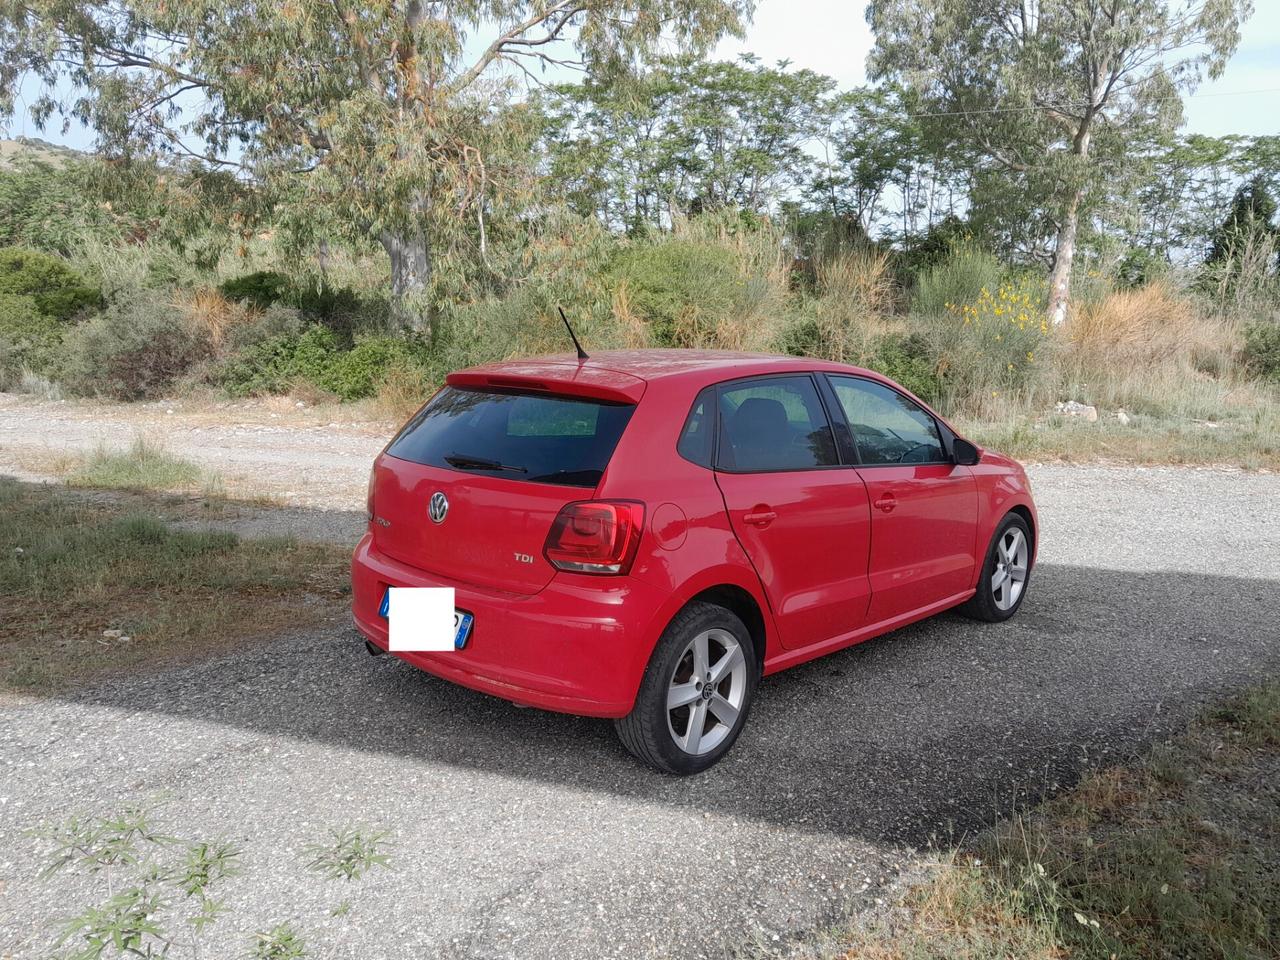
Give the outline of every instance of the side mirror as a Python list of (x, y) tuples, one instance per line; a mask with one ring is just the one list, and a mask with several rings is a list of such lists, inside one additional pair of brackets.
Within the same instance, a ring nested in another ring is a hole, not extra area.
[(958, 465), (972, 466), (980, 463), (980, 452), (974, 444), (957, 436), (953, 441), (953, 461)]

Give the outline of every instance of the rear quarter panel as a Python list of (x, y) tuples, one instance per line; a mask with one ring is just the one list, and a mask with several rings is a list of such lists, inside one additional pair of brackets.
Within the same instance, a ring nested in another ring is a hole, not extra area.
[(704, 591), (722, 585), (736, 586), (751, 595), (764, 619), (768, 656), (777, 634), (755, 570), (733, 534), (713, 471), (684, 459), (676, 450), (678, 438), (701, 384), (695, 381), (667, 380), (651, 383), (618, 445), (595, 495), (603, 499), (635, 499), (645, 503), (645, 535), (630, 576), (665, 592), (668, 600), (653, 611), (649, 626), (637, 648), (637, 682), (668, 622), (691, 600)]

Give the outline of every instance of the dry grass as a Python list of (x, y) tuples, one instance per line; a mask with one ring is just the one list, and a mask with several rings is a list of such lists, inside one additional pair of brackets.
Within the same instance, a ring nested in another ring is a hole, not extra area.
[(254, 315), (252, 309), (244, 304), (228, 299), (215, 289), (204, 288), (191, 291), (183, 296), (174, 304), (182, 313), (190, 329), (207, 337), (215, 350), (220, 350), (234, 328), (251, 322)]
[(171, 529), (157, 517), (164, 512), (164, 502), (89, 500), (55, 488), (0, 480), (0, 592), (6, 616), (0, 622), (0, 690), (47, 693), (112, 674), (178, 663), (284, 630), (305, 627), (333, 615), (346, 590), (347, 549), (286, 539), (245, 540), (226, 532)]
[(1131, 365), (1189, 358), (1197, 351), (1233, 351), (1236, 334), (1233, 325), (1209, 320), (1201, 315), (1193, 303), (1163, 280), (1137, 289), (1112, 292), (1095, 303), (1085, 303), (1073, 311), (1064, 331), (1070, 356), (1095, 368), (1102, 367), (1133, 369)]
[(379, 417), (398, 424), (404, 423), (424, 404), (434, 391), (434, 386), (425, 372), (402, 365), (393, 365), (386, 373), (379, 384), (372, 404)]
[(1105, 769), (1086, 776), (1076, 787), (1032, 812), (1004, 821), (965, 852), (955, 852), (934, 865), (934, 875), (909, 890), (886, 921), (847, 936), (840, 956), (849, 960), (913, 960), (927, 958), (1035, 960), (1148, 960), (1159, 957), (1264, 959), (1280, 955), (1280, 821), (1266, 799), (1280, 772), (1280, 685), (1273, 681), (1211, 710), (1182, 737), (1162, 746), (1135, 766)]

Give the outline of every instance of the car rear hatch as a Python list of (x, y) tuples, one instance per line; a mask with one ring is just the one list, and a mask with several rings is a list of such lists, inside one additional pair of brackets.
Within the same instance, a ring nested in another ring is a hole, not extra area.
[(536, 593), (550, 581), (556, 571), (543, 555), (544, 542), (559, 511), (568, 503), (590, 499), (635, 408), (631, 394), (588, 382), (588, 394), (546, 378), (522, 378), (505, 371), (496, 384), (472, 375), (450, 377), (450, 383), (402, 429), (375, 465), (373, 485), (374, 544), (385, 555), (429, 573), (486, 588), (526, 595)]

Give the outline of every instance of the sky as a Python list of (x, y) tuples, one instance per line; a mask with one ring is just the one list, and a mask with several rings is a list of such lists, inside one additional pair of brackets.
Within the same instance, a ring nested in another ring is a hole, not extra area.
[[(864, 62), (874, 40), (865, 19), (863, 0), (759, 0), (755, 16), (744, 40), (726, 39), (713, 51), (716, 58), (731, 59), (745, 52), (755, 53), (765, 64), (788, 59), (796, 68), (807, 68), (834, 78), (842, 89), (865, 84)], [(1280, 0), (1255, 0), (1256, 12), (1243, 28), (1241, 43), (1220, 79), (1203, 83), (1185, 102), (1185, 132), (1213, 135), (1280, 135)], [(20, 114), (0, 134), (6, 136), (37, 136), (80, 149), (91, 149), (91, 136), (75, 124), (65, 135), (53, 124), (42, 133)], [(22, 91), (32, 98), (36, 90)]]
[[(787, 58), (798, 68), (807, 68), (835, 78), (842, 89), (865, 84), (864, 61), (873, 44), (873, 35), (864, 17), (865, 3), (855, 0), (760, 0), (745, 40), (723, 40), (714, 53), (725, 60), (750, 51), (769, 64)], [(1241, 43), (1218, 81), (1205, 81), (1185, 103), (1185, 132), (1216, 136), (1232, 134), (1257, 135), (1280, 135), (1280, 9), (1280, 0), (1254, 0), (1255, 12), (1243, 28)]]

